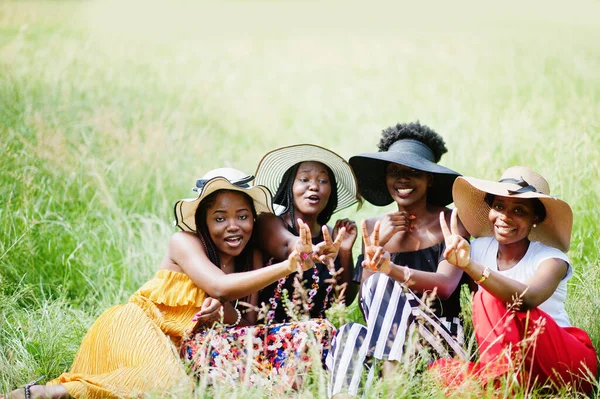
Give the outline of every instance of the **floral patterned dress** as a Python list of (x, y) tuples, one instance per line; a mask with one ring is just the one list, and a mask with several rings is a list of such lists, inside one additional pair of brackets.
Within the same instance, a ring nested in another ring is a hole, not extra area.
[(195, 375), (200, 378), (209, 378), (209, 382), (226, 381), (232, 382), (239, 381), (255, 386), (274, 388), (278, 391), (286, 391), (301, 386), (312, 367), (321, 367), (330, 348), (330, 343), (336, 331), (333, 325), (325, 319), (310, 319), (312, 320), (278, 324), (228, 328), (224, 327), (211, 329), (198, 333), (184, 341), (181, 350), (182, 356), (189, 364)]

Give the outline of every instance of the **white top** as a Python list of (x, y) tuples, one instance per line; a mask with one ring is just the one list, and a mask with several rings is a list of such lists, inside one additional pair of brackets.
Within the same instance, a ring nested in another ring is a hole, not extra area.
[(564, 306), (567, 293), (567, 282), (572, 276), (572, 269), (566, 254), (556, 248), (545, 245), (539, 242), (532, 241), (525, 255), (518, 263), (508, 270), (499, 271), (497, 264), (498, 242), (492, 237), (484, 237), (475, 239), (471, 243), (471, 259), (505, 276), (520, 282), (524, 283), (534, 275), (541, 263), (545, 260), (553, 258), (564, 260), (568, 265), (568, 270), (565, 277), (561, 280), (556, 290), (546, 301), (539, 305), (539, 309), (545, 312), (552, 317), (559, 326), (564, 327), (570, 326), (569, 319)]

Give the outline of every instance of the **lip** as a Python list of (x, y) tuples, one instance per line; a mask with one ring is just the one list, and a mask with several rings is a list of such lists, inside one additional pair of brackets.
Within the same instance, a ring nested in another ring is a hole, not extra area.
[(495, 223), (494, 227), (496, 232), (497, 232), (501, 235), (508, 235), (515, 232), (518, 229), (509, 226), (497, 225)]
[(242, 244), (243, 240), (243, 236), (241, 235), (233, 235), (224, 238), (224, 241), (227, 246), (231, 248), (239, 248)]
[(414, 192), (414, 188), (402, 187), (397, 187), (399, 188), (395, 188), (396, 195), (400, 198), (407, 198)]
[(309, 204), (313, 205), (317, 205), (319, 204), (321, 200), (320, 196), (316, 195), (317, 194), (313, 194), (305, 197), (304, 198)]

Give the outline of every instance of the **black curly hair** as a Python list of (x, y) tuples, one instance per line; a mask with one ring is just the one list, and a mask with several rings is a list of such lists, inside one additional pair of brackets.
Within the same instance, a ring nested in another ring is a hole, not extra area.
[(382, 136), (378, 144), (379, 152), (383, 152), (388, 150), (390, 146), (399, 140), (404, 139), (411, 139), (419, 141), (428, 146), (432, 151), (434, 155), (434, 159), (436, 163), (440, 160), (442, 155), (448, 151), (446, 147), (444, 139), (437, 133), (426, 125), (421, 125), (419, 121), (410, 123), (397, 124), (382, 131)]
[[(299, 166), (303, 162), (299, 162), (288, 169), (284, 174), (277, 190), (273, 198), (274, 203), (281, 205), (285, 208), (284, 213), (289, 213), (292, 225), (292, 229), (297, 233), (295, 218), (295, 206), (293, 198), (293, 186)], [(317, 221), (321, 226), (327, 224), (337, 206), (338, 202), (337, 184), (335, 176), (332, 170), (327, 165), (323, 164), (325, 167), (328, 173), (332, 190), (327, 204), (325, 207), (317, 217)]]

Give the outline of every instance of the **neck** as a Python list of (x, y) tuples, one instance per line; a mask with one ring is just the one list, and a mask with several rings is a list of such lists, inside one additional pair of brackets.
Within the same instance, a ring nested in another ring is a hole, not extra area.
[[(295, 213), (295, 217), (296, 219), (300, 218), (302, 221), (308, 225), (311, 231), (311, 236), (318, 236), (321, 232), (321, 225), (317, 221), (317, 215), (308, 215), (303, 213), (296, 210)], [(284, 220), (290, 225), (296, 225), (295, 220), (292, 224), (290, 213), (286, 213), (284, 216)]]
[(234, 270), (235, 266), (235, 257), (230, 255), (226, 255), (220, 254), (219, 253), (220, 265), (216, 265), (219, 267), (223, 270)]
[(416, 221), (417, 220), (421, 219), (430, 214), (427, 203), (424, 201), (420, 201), (420, 202), (413, 204), (409, 206), (398, 206), (398, 212), (406, 212), (417, 217)]
[(497, 259), (505, 262), (515, 264), (521, 260), (525, 255), (528, 249), (530, 242), (527, 238), (522, 240), (514, 243), (507, 244), (503, 244), (499, 243), (497, 255)]

